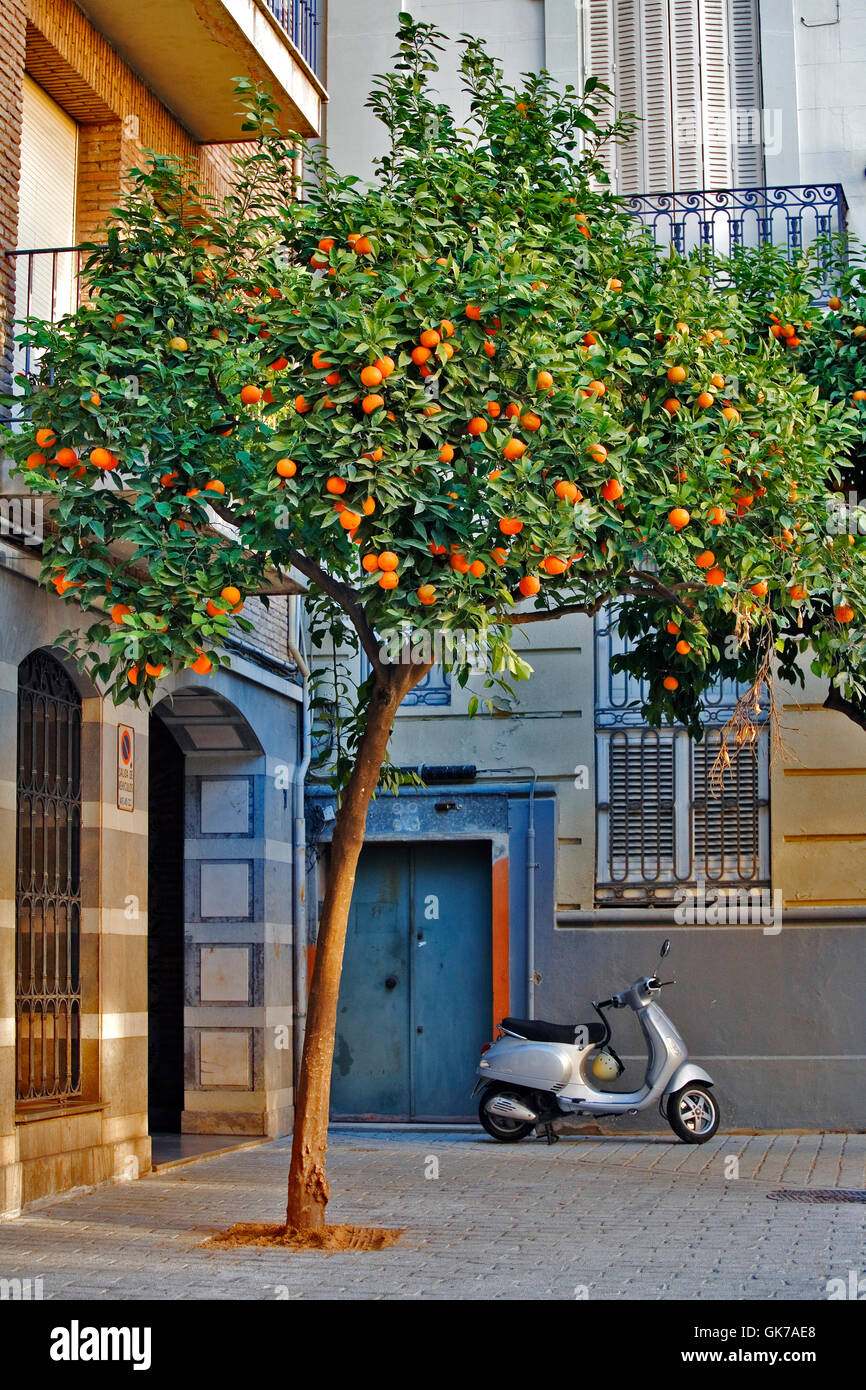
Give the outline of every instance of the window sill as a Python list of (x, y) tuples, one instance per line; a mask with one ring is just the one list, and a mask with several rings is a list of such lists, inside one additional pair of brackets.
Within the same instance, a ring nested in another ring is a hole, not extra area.
[(76, 1100), (66, 1103), (59, 1101), (54, 1103), (36, 1102), (20, 1102), (16, 1105), (15, 1120), (16, 1125), (34, 1122), (58, 1119), (90, 1113), (101, 1112), (107, 1108), (107, 1103), (82, 1100)]

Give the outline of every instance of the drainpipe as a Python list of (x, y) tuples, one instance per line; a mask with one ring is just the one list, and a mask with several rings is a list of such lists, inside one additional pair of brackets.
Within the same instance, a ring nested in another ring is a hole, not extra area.
[(302, 729), (301, 734), (302, 756), (293, 778), (292, 876), (293, 880), (293, 1082), (297, 1089), (306, 1018), (307, 1004), (306, 835), (304, 808), (305, 779), (311, 760), (311, 722), (309, 684), (310, 669), (300, 650), (301, 634), (297, 595), (290, 598), (289, 631), (286, 650), (302, 675)]

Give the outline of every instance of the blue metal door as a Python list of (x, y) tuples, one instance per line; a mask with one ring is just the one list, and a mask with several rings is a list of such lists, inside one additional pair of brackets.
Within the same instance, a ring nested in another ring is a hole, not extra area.
[(450, 843), (442, 845), (367, 845), (361, 857), (355, 886), (340, 991), (331, 1106), (334, 1118), (465, 1119), (473, 1116), (470, 1095), (479, 1048), (490, 1036), (492, 1008), (491, 860), (489, 845)]

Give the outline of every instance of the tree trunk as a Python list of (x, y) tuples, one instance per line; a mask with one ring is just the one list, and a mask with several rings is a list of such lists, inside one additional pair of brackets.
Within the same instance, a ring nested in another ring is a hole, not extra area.
[(399, 702), (426, 670), (391, 667), (386, 677), (377, 681), (371, 699), (367, 725), (334, 827), (325, 897), (318, 933), (315, 961), (308, 1002), (306, 1028), (295, 1108), (292, 1154), (288, 1185), (287, 1224), (303, 1231), (322, 1230), (330, 1191), (325, 1174), (330, 1087), (341, 969), (357, 864), (364, 840), (368, 808), (378, 782)]

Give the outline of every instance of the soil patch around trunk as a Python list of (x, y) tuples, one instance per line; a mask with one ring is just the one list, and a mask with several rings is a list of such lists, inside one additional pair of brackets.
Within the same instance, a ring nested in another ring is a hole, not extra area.
[(306, 1231), (283, 1225), (274, 1225), (259, 1223), (237, 1223), (226, 1230), (217, 1233), (204, 1242), (201, 1248), (218, 1249), (234, 1249), (245, 1246), (262, 1247), (279, 1247), (296, 1250), (313, 1249), (332, 1252), (341, 1251), (378, 1251), (395, 1245), (403, 1233), (402, 1229), (368, 1227), (343, 1224), (325, 1226), (322, 1230)]

